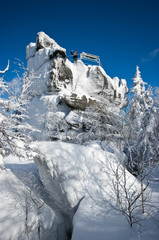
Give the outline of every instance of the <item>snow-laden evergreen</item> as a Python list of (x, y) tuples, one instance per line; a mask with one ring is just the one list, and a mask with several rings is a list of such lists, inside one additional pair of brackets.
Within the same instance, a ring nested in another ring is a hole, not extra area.
[(145, 84), (146, 84), (141, 77), (141, 73), (139, 69), (139, 66), (136, 66), (136, 73), (133, 79), (134, 86), (133, 87), (131, 91), (132, 92), (138, 95), (143, 94), (145, 91)]
[(157, 131), (157, 109), (154, 104), (153, 93), (150, 85), (146, 91), (144, 86), (145, 84), (142, 79), (137, 65), (136, 74), (133, 79), (135, 83), (132, 89), (133, 94), (132, 98), (130, 102), (130, 108), (128, 114), (128, 134), (126, 147), (130, 166), (136, 173), (140, 169), (140, 165), (143, 160), (144, 162), (143, 167), (151, 165), (152, 163), (155, 164), (158, 160), (159, 153), (158, 149), (158, 145), (159, 141)]
[(27, 103), (23, 97), (23, 91), (20, 92), (19, 86), (18, 84), (18, 80), (13, 80), (9, 85), (5, 82), (3, 77), (0, 77), (0, 103), (1, 107), (0, 116), (0, 164), (2, 169), (3, 167), (3, 158), (10, 153), (11, 153), (15, 154), (19, 156), (24, 156), (29, 155), (29, 146), (31, 139), (29, 135), (30, 132), (34, 131), (34, 128), (25, 121), (27, 117), (26, 108), (25, 104), (26, 105)]

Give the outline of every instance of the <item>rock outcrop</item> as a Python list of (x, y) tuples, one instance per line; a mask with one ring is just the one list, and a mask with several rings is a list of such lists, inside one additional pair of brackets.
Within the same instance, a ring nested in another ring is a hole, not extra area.
[[(70, 105), (74, 108), (84, 109), (90, 101), (85, 99), (95, 99), (98, 101), (105, 102), (105, 104), (109, 105), (109, 103), (116, 105), (119, 109), (125, 106), (127, 103), (126, 93), (128, 92), (126, 81), (123, 78), (121, 81), (116, 77), (113, 79), (110, 78), (100, 66), (86, 66), (83, 62), (79, 60), (75, 63), (71, 63), (67, 58), (65, 49), (61, 47), (52, 39), (43, 32), (39, 32), (37, 35), (37, 39), (36, 43), (31, 43), (27, 46), (26, 51), (26, 55), (28, 68), (29, 72), (33, 72), (34, 75), (31, 90), (31, 92), (29, 88), (29, 94), (33, 96), (37, 95), (39, 96), (43, 94), (54, 93), (60, 91), (60, 93), (68, 103)], [(63, 91), (63, 89), (67, 90), (69, 91)], [(81, 98), (81, 106), (80, 104), (80, 100)], [(72, 105), (74, 101), (74, 107)]]
[[(82, 113), (77, 111), (84, 111), (90, 107), (103, 108), (104, 105), (109, 113), (109, 111), (117, 114), (121, 109), (127, 105), (127, 97), (126, 95), (128, 91), (126, 80), (122, 79), (120, 81), (118, 77), (112, 78), (108, 76), (101, 66), (93, 65), (86, 66), (81, 60), (79, 60), (72, 62), (67, 59), (66, 50), (58, 45), (57, 43), (43, 32), (38, 32), (36, 43), (30, 43), (26, 48), (27, 65), (30, 78), (30, 86), (26, 89), (26, 93), (30, 100), (30, 109), (28, 109), (30, 116), (30, 122), (37, 127), (38, 125), (39, 132), (35, 138), (46, 139), (50, 136), (50, 139), (60, 139), (67, 135), (69, 131), (76, 128), (80, 134), (83, 130), (80, 126), (85, 126), (86, 122), (79, 124), (71, 121), (67, 121), (67, 115), (72, 111), (76, 111), (75, 114), (81, 118)], [(53, 100), (58, 99), (58, 102)]]

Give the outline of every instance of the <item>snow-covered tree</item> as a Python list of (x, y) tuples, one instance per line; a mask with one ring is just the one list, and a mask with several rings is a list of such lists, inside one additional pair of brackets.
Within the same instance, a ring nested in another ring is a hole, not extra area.
[(130, 102), (130, 108), (128, 113), (127, 132), (128, 130), (126, 146), (128, 151), (127, 152), (129, 156), (129, 167), (132, 169), (137, 171), (137, 166), (141, 160), (141, 156), (144, 152), (144, 158), (146, 163), (150, 162), (149, 153), (150, 153), (149, 138), (149, 134), (147, 134), (147, 130), (153, 127), (151, 123), (152, 117), (153, 101), (150, 92), (150, 87), (148, 91), (145, 90), (145, 84), (142, 79), (140, 73), (139, 68), (137, 65), (136, 72), (134, 79), (133, 77), (134, 85), (131, 91), (133, 94), (133, 96)]
[[(87, 192), (91, 195), (92, 205), (95, 205), (101, 209), (101, 214), (105, 214), (108, 212), (113, 211), (116, 213), (121, 213), (127, 220), (130, 226), (132, 227), (136, 224), (140, 224), (143, 219), (142, 208), (142, 201), (141, 197), (143, 192), (146, 193), (147, 187), (148, 189), (148, 184), (144, 185), (142, 190), (140, 189), (140, 185), (137, 179), (129, 173), (123, 165), (123, 159), (118, 158), (118, 161), (115, 163), (111, 160), (107, 158), (102, 162), (98, 164), (102, 170), (102, 174), (108, 177), (108, 182), (104, 182), (103, 179), (100, 182), (98, 178), (96, 178), (96, 185), (94, 186), (98, 195), (98, 201), (92, 193), (91, 189)], [(150, 208), (148, 206), (150, 202), (149, 194), (145, 194), (144, 197), (144, 202), (147, 206), (147, 211), (150, 212)]]
[(85, 109), (85, 111), (77, 111), (76, 114), (80, 120), (79, 123), (79, 130), (77, 134), (77, 131), (74, 137), (72, 137), (73, 141), (74, 141), (81, 144), (87, 143), (87, 142), (96, 140), (99, 141), (106, 141), (110, 143), (114, 142), (114, 144), (118, 145), (118, 141), (120, 137), (120, 132), (122, 128), (122, 123), (120, 117), (118, 119), (117, 115), (112, 112), (108, 111), (107, 107), (103, 104), (101, 103), (97, 103), (93, 105), (95, 106), (90, 106)]
[[(128, 157), (128, 168), (130, 172), (137, 176), (140, 181), (141, 185), (142, 210), (143, 214), (144, 212), (144, 181), (150, 173), (150, 167), (158, 161), (158, 145), (159, 141), (157, 132), (156, 121), (156, 107), (154, 106), (153, 93), (152, 88), (149, 86), (147, 90), (145, 88), (145, 84), (142, 79), (140, 73), (139, 68), (137, 65), (136, 72), (134, 79), (133, 77), (134, 85), (132, 89), (133, 96), (130, 102), (130, 110), (129, 108), (127, 123), (125, 127), (127, 131), (125, 135), (125, 151)], [(147, 181), (146, 185), (150, 184)]]
[(145, 93), (145, 85), (148, 83), (145, 83), (141, 77), (141, 73), (139, 69), (139, 66), (136, 66), (136, 73), (133, 79), (134, 86), (133, 87), (131, 91), (133, 93), (138, 94), (136, 95), (141, 95)]
[(154, 129), (155, 141), (156, 145), (155, 143), (156, 146), (154, 146), (154, 152), (156, 155), (155, 159), (157, 162), (157, 158), (159, 163), (159, 88), (156, 88), (155, 92), (154, 105)]
[(25, 150), (27, 150), (29, 145), (28, 144), (30, 140), (29, 133), (31, 131), (33, 131), (33, 128), (23, 120), (27, 117), (25, 105), (27, 103), (23, 96), (22, 92), (20, 90), (20, 83), (19, 79), (13, 80), (13, 82), (7, 84), (4, 80), (4, 76), (0, 77), (0, 164), (3, 169), (3, 159), (5, 155), (9, 152), (11, 152), (14, 154), (21, 156), (22, 155), (24, 156), (29, 153)]
[(158, 86), (155, 90), (155, 106), (159, 108), (159, 88)]

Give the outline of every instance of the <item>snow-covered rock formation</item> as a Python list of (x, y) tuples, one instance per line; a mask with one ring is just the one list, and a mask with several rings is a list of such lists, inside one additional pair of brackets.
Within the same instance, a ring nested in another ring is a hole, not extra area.
[[(31, 43), (27, 46), (26, 51), (27, 65), (29, 71), (34, 71), (35, 76), (32, 87), (35, 91), (28, 93), (32, 96), (53, 93), (60, 91), (60, 95), (74, 108), (81, 108), (83, 109), (87, 106), (93, 102), (89, 100), (94, 99), (97, 101), (104, 101), (106, 105), (110, 102), (115, 104), (120, 108), (124, 107), (127, 103), (126, 93), (128, 92), (126, 81), (123, 78), (119, 84), (119, 78), (115, 77), (116, 78), (111, 79), (100, 66), (86, 66), (83, 62), (79, 60), (75, 63), (71, 63), (67, 58), (66, 54), (66, 50), (58, 45), (55, 41), (42, 32), (37, 33), (37, 43)], [(81, 102), (81, 106), (76, 106), (76, 101), (81, 101), (79, 100), (85, 97), (87, 101)]]
[[(58, 45), (57, 43), (43, 32), (37, 33), (37, 39), (36, 43), (31, 43), (26, 47), (27, 68), (28, 66), (30, 84), (25, 93), (30, 101), (28, 109), (29, 119), (29, 123), (34, 126), (39, 130), (34, 136), (35, 140), (41, 141), (33, 146), (41, 151), (35, 158), (35, 162), (38, 167), (41, 180), (46, 190), (62, 215), (65, 228), (63, 232), (65, 239), (71, 239), (73, 228), (73, 218), (82, 200), (85, 196), (89, 188), (89, 184), (94, 185), (94, 180), (93, 171), (100, 173), (101, 169), (100, 162), (107, 158), (118, 159), (116, 152), (111, 151), (106, 153), (99, 145), (95, 144), (95, 150), (91, 147), (76, 145), (71, 143), (87, 143), (92, 140), (105, 140), (107, 136), (115, 133), (118, 135), (118, 131), (114, 126), (119, 125), (117, 115), (121, 108), (127, 105), (127, 99), (126, 95), (128, 91), (126, 80), (122, 79), (121, 82), (118, 77), (113, 78), (109, 77), (101, 66), (91, 65), (86, 66), (80, 59), (72, 63), (67, 59), (66, 50)], [(62, 140), (66, 142), (57, 143), (47, 142), (40, 142), (43, 140), (47, 141)], [(89, 208), (88, 200), (85, 200)], [(99, 181), (102, 181), (99, 174)], [(98, 154), (99, 159), (95, 159)], [(103, 129), (104, 123), (106, 127)]]
[[(43, 127), (43, 133), (38, 133), (35, 138), (50, 139), (62, 139), (67, 131), (74, 129), (75, 124), (78, 132), (84, 131), (80, 127), (85, 125), (82, 114), (79, 115), (78, 111), (84, 111), (89, 107), (99, 106), (98, 107), (103, 109), (103, 104), (109, 112), (118, 113), (120, 109), (127, 105), (127, 99), (126, 95), (128, 91), (126, 80), (122, 79), (120, 82), (118, 77), (110, 78), (103, 69), (101, 66), (86, 66), (80, 59), (73, 63), (67, 59), (66, 50), (58, 45), (57, 43), (43, 32), (39, 32), (37, 35), (37, 39), (36, 43), (30, 43), (26, 49), (27, 66), (31, 77), (31, 83), (29, 89), (28, 87), (26, 93), (31, 100), (29, 112), (32, 124), (39, 128), (40, 132)], [(74, 119), (78, 119), (78, 122), (72, 125), (72, 119), (70, 122), (71, 115)], [(56, 112), (53, 117), (51, 112)], [(53, 124), (50, 123), (53, 122), (53, 118), (55, 120)], [(40, 112), (38, 110), (40, 106)]]

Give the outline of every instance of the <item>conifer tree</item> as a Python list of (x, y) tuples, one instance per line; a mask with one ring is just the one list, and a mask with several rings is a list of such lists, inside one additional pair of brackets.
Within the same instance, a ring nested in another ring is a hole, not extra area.
[[(2, 169), (4, 168), (3, 159), (9, 152), (11, 152), (16, 155), (25, 157), (29, 155), (29, 140), (30, 142), (29, 132), (34, 131), (33, 127), (32, 127), (27, 123), (24, 121), (27, 116), (26, 110), (24, 106), (28, 103), (25, 101), (27, 100), (23, 99), (23, 92), (19, 91), (19, 85), (16, 85), (15, 89), (13, 86), (14, 84), (14, 82), (13, 82), (9, 84), (4, 81), (4, 77), (0, 75), (0, 168)], [(7, 71), (9, 69), (7, 68), (3, 72)], [(16, 93), (17, 91), (22, 93), (18, 94)], [(12, 90), (11, 92), (10, 85), (12, 86)], [(18, 81), (15, 82), (18, 83)]]
[[(152, 89), (150, 86), (147, 91), (145, 88), (146, 83), (142, 80), (140, 71), (137, 65), (135, 77), (133, 79), (134, 85), (131, 91), (134, 94), (130, 102), (130, 108), (128, 114), (128, 127), (129, 131), (128, 138), (126, 142), (126, 152), (128, 156), (128, 168), (130, 172), (137, 176), (140, 181), (141, 185), (141, 190), (142, 210), (143, 214), (145, 212), (144, 203), (145, 202), (144, 195), (144, 180), (149, 173), (149, 168), (151, 164), (154, 160), (154, 148), (156, 141), (154, 131), (155, 124), (154, 111), (154, 102), (152, 96)], [(150, 183), (147, 180), (146, 187)]]
[(136, 95), (141, 95), (145, 93), (145, 85), (148, 83), (145, 83), (141, 77), (141, 73), (139, 69), (139, 66), (136, 66), (136, 73), (133, 79), (134, 86), (133, 87), (131, 91), (133, 93), (138, 94)]

